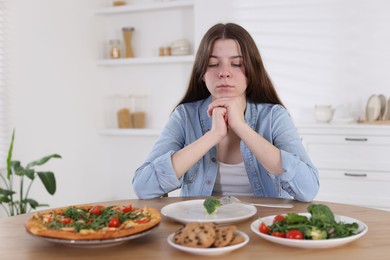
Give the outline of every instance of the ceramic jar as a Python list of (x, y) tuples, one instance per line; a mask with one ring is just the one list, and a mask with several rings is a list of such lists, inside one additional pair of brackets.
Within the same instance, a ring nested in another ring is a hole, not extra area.
[(333, 116), (334, 110), (331, 105), (316, 105), (314, 111), (316, 121), (320, 123), (326, 123), (330, 122)]

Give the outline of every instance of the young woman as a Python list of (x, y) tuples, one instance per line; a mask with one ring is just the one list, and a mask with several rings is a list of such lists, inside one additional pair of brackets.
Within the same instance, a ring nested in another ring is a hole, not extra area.
[(313, 200), (319, 189), (318, 172), (307, 155), (290, 117), (279, 98), (273, 85), (265, 69), (255, 42), (247, 31), (237, 24), (229, 23), (215, 25), (209, 29), (202, 39), (196, 56), (187, 91), (175, 109), (145, 162), (137, 169), (133, 181), (133, 188), (139, 198), (144, 199), (159, 197), (181, 187), (181, 196), (241, 195), (262, 197), (291, 198), (307, 202)]

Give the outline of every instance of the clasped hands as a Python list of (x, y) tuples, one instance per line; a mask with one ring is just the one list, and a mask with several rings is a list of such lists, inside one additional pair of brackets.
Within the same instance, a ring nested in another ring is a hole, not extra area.
[(209, 104), (207, 114), (212, 117), (212, 127), (210, 131), (214, 131), (222, 138), (228, 134), (229, 128), (235, 132), (240, 126), (240, 125), (245, 124), (244, 116), (244, 112), (246, 107), (246, 97), (244, 93), (243, 95), (232, 97), (215, 99)]

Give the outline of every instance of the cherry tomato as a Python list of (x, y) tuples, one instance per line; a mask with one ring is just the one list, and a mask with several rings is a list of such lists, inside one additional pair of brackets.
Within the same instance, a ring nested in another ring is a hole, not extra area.
[(64, 218), (64, 219), (57, 221), (60, 223), (62, 223), (66, 225), (66, 224), (70, 224), (72, 221), (72, 219), (70, 218)]
[(286, 236), (286, 234), (282, 232), (274, 232), (270, 235), (277, 237), (285, 238)]
[(122, 210), (123, 213), (131, 212), (132, 210), (132, 205), (127, 205), (129, 206), (125, 206)]
[(140, 224), (142, 224), (150, 222), (150, 219), (148, 218), (141, 218), (143, 219), (135, 220), (135, 223)]
[(90, 214), (95, 215), (100, 215), (102, 214), (102, 210), (103, 206), (95, 206), (91, 208), (90, 213)]
[(262, 222), (259, 227), (259, 232), (266, 234), (269, 234), (270, 232), (270, 228), (263, 222)]
[(273, 220), (273, 224), (274, 223), (281, 221), (285, 221), (286, 220), (284, 216), (282, 215), (276, 215)]
[(109, 227), (118, 227), (120, 224), (119, 218), (117, 216), (113, 216), (115, 217), (112, 217), (108, 224)]
[(291, 230), (289, 230), (286, 235), (286, 238), (293, 239), (303, 239), (303, 235), (301, 231), (293, 229)]

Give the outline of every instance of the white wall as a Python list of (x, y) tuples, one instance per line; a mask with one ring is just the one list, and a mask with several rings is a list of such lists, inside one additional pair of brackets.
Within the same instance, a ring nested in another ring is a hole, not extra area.
[[(57, 180), (57, 193), (52, 197), (43, 192), (43, 187), (37, 180), (30, 194), (40, 202), (55, 206), (134, 197), (131, 185), (131, 175), (143, 160), (154, 142), (155, 137), (100, 136), (97, 130), (104, 125), (104, 97), (111, 92), (138, 91), (141, 85), (143, 90), (155, 91), (160, 98), (152, 100), (155, 112), (161, 110), (161, 116), (152, 120), (153, 127), (162, 127), (185, 87), (190, 66), (168, 65), (162, 69), (154, 66), (131, 69), (134, 81), (129, 81), (128, 68), (122, 68), (112, 73), (111, 69), (96, 66), (96, 60), (102, 57), (103, 44), (108, 37), (103, 32), (106, 28), (104, 18), (94, 15), (94, 9), (107, 2), (92, 0), (8, 0), (7, 19), (9, 46), (9, 82), (11, 128), (17, 129), (13, 157), (25, 163), (51, 153), (60, 153), (64, 158), (49, 162), (46, 168), (55, 172)], [(259, 45), (269, 71), (295, 120), (300, 121), (312, 116), (312, 107), (317, 103), (331, 103), (335, 105), (345, 102), (356, 103), (362, 108), (370, 93), (382, 93), (389, 96), (389, 52), (386, 46), (390, 46), (389, 33), (389, 4), (385, 1), (360, 1), (354, 9), (354, 19), (358, 19), (357, 27), (362, 28), (364, 33), (359, 39), (370, 38), (357, 44), (345, 34), (333, 34), (335, 43), (349, 44), (359, 56), (349, 57), (345, 51), (331, 53), (342, 55), (334, 59), (337, 63), (317, 78), (308, 67), (285, 67), (286, 63), (278, 63), (276, 56), (281, 55), (287, 60), (296, 56), (289, 56), (288, 48), (279, 51), (271, 46), (285, 42), (283, 38), (270, 38), (272, 30), (265, 33), (257, 32), (248, 20), (244, 9), (237, 9), (239, 4), (248, 4), (252, 1), (195, 0), (194, 46), (198, 44), (203, 33), (215, 22), (242, 21), (263, 41)], [(336, 5), (338, 1), (319, 1), (329, 6)], [(345, 9), (357, 3), (344, 0)], [(289, 1), (272, 1), (282, 7)], [(172, 85), (160, 85), (161, 80), (165, 82), (172, 79)], [(383, 22), (386, 30), (377, 27), (377, 22)], [(276, 25), (263, 23), (261, 29)], [(328, 74), (333, 75), (331, 80), (322, 77)], [(348, 17), (337, 20), (348, 23)], [(270, 8), (269, 12), (277, 12), (278, 8)], [(159, 101), (164, 101), (164, 106), (158, 107)], [(143, 88), (152, 84), (157, 88)], [(295, 0), (296, 5), (306, 1)], [(162, 18), (157, 15), (154, 22)], [(267, 7), (267, 1), (260, 2)], [(359, 20), (360, 15), (367, 20)], [(307, 82), (305, 75), (311, 76)], [(379, 14), (376, 20), (375, 11)]]
[[(155, 136), (147, 137), (111, 136), (99, 135), (99, 129), (106, 126), (106, 105), (107, 97), (112, 94), (153, 93), (149, 100), (152, 112), (149, 119), (149, 127), (160, 128), (164, 125), (170, 113), (183, 93), (191, 65), (168, 64), (161, 67), (152, 65), (108, 68), (97, 65), (97, 60), (105, 58), (108, 39), (121, 37), (120, 26), (130, 26), (136, 24), (136, 31), (134, 37), (134, 47), (136, 56), (155, 56), (160, 46), (177, 39), (178, 33), (171, 29), (177, 18), (173, 13), (170, 20), (158, 13), (151, 13), (145, 21), (138, 13), (128, 16), (110, 17), (95, 15), (95, 9), (111, 3), (105, 0), (70, 0), (12, 0), (7, 3), (7, 26), (9, 46), (9, 80), (8, 85), (10, 100), (10, 127), (16, 129), (16, 135), (13, 158), (26, 163), (52, 153), (59, 153), (64, 158), (53, 160), (40, 169), (54, 171), (57, 181), (57, 193), (53, 196), (48, 195), (37, 178), (29, 195), (41, 203), (48, 203), (52, 207), (135, 197), (131, 184), (132, 174), (145, 158), (155, 140)], [(158, 40), (153, 43), (153, 35), (142, 35), (147, 43), (140, 41), (140, 35), (151, 31), (159, 19), (161, 28), (167, 28), (157, 36)], [(182, 33), (193, 42), (193, 31)], [(184, 20), (193, 23), (192, 15), (185, 15)], [(151, 115), (158, 113), (153, 119)], [(110, 32), (110, 26), (115, 29)]]
[[(217, 22), (237, 22), (246, 28), (256, 40), (266, 67), (283, 101), (287, 107), (294, 120), (298, 123), (314, 122), (314, 115), (313, 110), (316, 104), (329, 104), (335, 107), (344, 106), (350, 109), (355, 119), (364, 119), (366, 103), (372, 94), (383, 94), (390, 99), (390, 48), (390, 15), (390, 2), (383, 0), (324, 0), (318, 1), (296, 0), (240, 0), (224, 1), (220, 0), (206, 1), (199, 0), (196, 7), (201, 15), (196, 23), (197, 42), (208, 27)], [(206, 10), (210, 10), (211, 15), (206, 15)]]
[(101, 149), (102, 141), (97, 132), (97, 127), (100, 121), (100, 94), (106, 80), (100, 68), (95, 65), (98, 49), (100, 21), (93, 13), (94, 8), (99, 6), (99, 2), (94, 0), (73, 1), (63, 0), (13, 0), (7, 2), (7, 28), (9, 44), (9, 74), (8, 89), (10, 97), (10, 127), (16, 129), (14, 149), (14, 158), (26, 163), (52, 153), (59, 153), (64, 158), (51, 161), (41, 170), (53, 170), (57, 179), (57, 193), (53, 197), (43, 192), (43, 187), (39, 180), (36, 180), (31, 191), (31, 197), (42, 203), (48, 203), (52, 206), (103, 200), (109, 197), (111, 187), (105, 185), (111, 177), (102, 170), (101, 164), (104, 160)]
[(296, 0), (292, 1), (280, 0), (245, 0), (236, 2), (235, 13), (239, 22), (249, 30), (257, 42), (267, 69), (288, 109), (295, 120), (299, 122), (314, 122), (313, 109), (316, 104), (330, 104), (334, 106), (345, 105), (353, 111), (356, 118), (364, 119), (364, 112), (367, 100), (373, 94), (383, 94), (390, 98), (390, 33), (390, 2), (382, 0), (322, 0), (318, 1)]

